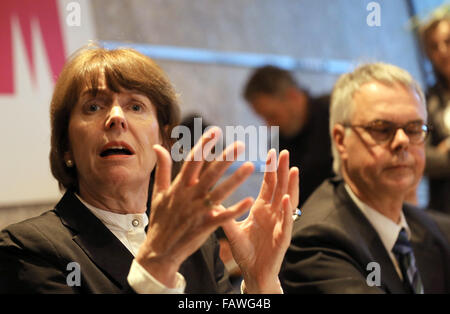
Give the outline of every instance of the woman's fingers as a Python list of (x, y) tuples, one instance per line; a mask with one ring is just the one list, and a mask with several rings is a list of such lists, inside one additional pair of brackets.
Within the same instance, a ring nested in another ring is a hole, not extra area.
[(293, 209), (293, 210), (297, 208), (299, 203), (299, 192), (300, 194), (299, 187), (299, 169), (296, 167), (292, 167), (289, 171), (288, 189), (288, 193), (290, 197), (291, 205)]
[(155, 175), (154, 189), (153, 196), (157, 195), (160, 192), (165, 190), (170, 187), (171, 180), (171, 176), (172, 160), (170, 155), (168, 151), (160, 145), (156, 144), (153, 148), (156, 154), (157, 160)]
[(292, 201), (289, 196), (290, 195), (284, 195), (282, 199), (281, 205), (282, 209), (282, 229), (281, 227), (282, 233), (282, 238), (281, 242), (288, 246), (290, 242), (293, 224), (293, 218), (292, 214), (293, 208), (291, 205)]
[(200, 176), (197, 191), (198, 189), (198, 196), (205, 195), (210, 188), (216, 184), (229, 167), (245, 149), (245, 145), (241, 142), (235, 142), (230, 145), (223, 151), (220, 159), (214, 161), (209, 164), (206, 170), (204, 170)]
[(276, 167), (274, 166), (271, 167), (270, 165), (276, 165), (277, 159), (276, 153), (275, 149), (270, 149), (267, 155), (266, 164), (266, 170), (264, 173), (263, 182), (262, 182), (258, 198), (268, 203), (272, 201), (273, 194), (277, 183)]
[(216, 218), (216, 223), (223, 227), (225, 232), (229, 236), (228, 232), (236, 226), (234, 224), (236, 219), (244, 215), (250, 208), (254, 202), (254, 198), (248, 197), (230, 207), (226, 209), (222, 206), (220, 206), (221, 210), (220, 213), (213, 214)]
[(216, 143), (218, 139), (221, 135), (221, 130), (217, 127), (213, 127), (203, 134), (203, 135), (190, 152), (186, 160), (183, 164), (182, 168), (180, 172), (181, 180), (186, 186), (190, 186), (197, 183), (200, 172), (204, 163), (205, 157), (209, 155), (209, 153)]
[(220, 203), (224, 200), (238, 188), (254, 171), (254, 165), (250, 162), (246, 162), (236, 171), (228, 178), (221, 183), (211, 191), (208, 195), (210, 199), (213, 203)]
[(250, 208), (254, 202), (254, 199), (251, 197), (247, 197), (234, 205), (228, 208), (226, 208), (222, 206), (220, 206), (221, 210), (218, 212), (214, 212), (213, 210), (213, 215), (216, 219), (216, 223), (221, 224), (225, 223), (227, 221), (234, 221), (234, 219), (238, 218), (245, 214)]
[(287, 150), (283, 150), (280, 154), (278, 162), (277, 177), (277, 182), (273, 199), (272, 204), (275, 208), (280, 209), (281, 207), (281, 201), (283, 196), (287, 193), (288, 187), (289, 162), (289, 153)]

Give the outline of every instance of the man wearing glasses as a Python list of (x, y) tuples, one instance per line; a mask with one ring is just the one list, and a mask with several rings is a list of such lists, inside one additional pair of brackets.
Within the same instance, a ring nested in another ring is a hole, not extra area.
[(323, 183), (312, 195), (302, 209), (303, 215), (295, 222), (291, 244), (285, 258), (281, 276), (284, 293), (450, 293), (450, 245), (433, 220), (424, 212), (404, 202), (410, 190), (418, 183), (424, 170), (425, 158), (424, 143), (428, 133), (426, 104), (420, 87), (407, 72), (395, 66), (381, 63), (360, 66), (353, 72), (340, 77), (333, 90), (330, 112), (330, 132), (332, 140), (333, 170), (340, 175)]

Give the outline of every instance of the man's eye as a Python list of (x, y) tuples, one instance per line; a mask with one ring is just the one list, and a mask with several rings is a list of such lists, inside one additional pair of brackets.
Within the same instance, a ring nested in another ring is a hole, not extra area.
[(369, 125), (370, 127), (373, 131), (381, 133), (388, 133), (392, 131), (393, 127), (393, 125), (386, 121), (378, 120), (371, 123)]
[(411, 125), (413, 126), (409, 126), (405, 128), (406, 133), (411, 134), (415, 134), (422, 133), (423, 131), (422, 126), (420, 125)]
[(392, 130), (392, 128), (388, 127), (373, 127), (372, 130), (374, 132), (385, 134), (387, 134), (391, 132)]

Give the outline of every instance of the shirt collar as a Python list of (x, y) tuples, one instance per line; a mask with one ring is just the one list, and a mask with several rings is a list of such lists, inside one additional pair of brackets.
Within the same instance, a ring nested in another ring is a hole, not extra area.
[(85, 201), (77, 194), (75, 194), (78, 199), (100, 220), (109, 228), (124, 232), (128, 232), (141, 229), (145, 229), (148, 223), (148, 217), (146, 213), (136, 214), (123, 214), (115, 213), (105, 210), (100, 209), (90, 204)]
[(372, 208), (360, 200), (353, 192), (349, 186), (345, 182), (345, 187), (347, 191), (351, 198), (357, 206), (369, 221), (377, 232), (383, 243), (383, 244), (388, 252), (391, 252), (397, 240), (400, 231), (404, 228), (406, 230), (409, 240), (411, 236), (410, 229), (406, 221), (403, 211), (401, 211), (399, 224), (397, 224), (393, 221), (376, 210)]

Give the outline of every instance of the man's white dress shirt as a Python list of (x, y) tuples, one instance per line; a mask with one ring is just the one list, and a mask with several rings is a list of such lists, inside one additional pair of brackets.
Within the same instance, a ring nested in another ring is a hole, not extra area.
[(403, 281), (403, 277), (397, 259), (393, 253), (392, 250), (397, 240), (399, 234), (402, 228), (405, 229), (409, 240), (411, 236), (410, 229), (408, 225), (404, 216), (403, 211), (401, 211), (400, 222), (397, 224), (393, 221), (379, 212), (369, 206), (360, 200), (353, 192), (349, 186), (345, 182), (345, 187), (348, 193), (357, 206), (375, 229), (379, 236), (393, 263), (397, 272)]

